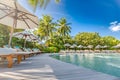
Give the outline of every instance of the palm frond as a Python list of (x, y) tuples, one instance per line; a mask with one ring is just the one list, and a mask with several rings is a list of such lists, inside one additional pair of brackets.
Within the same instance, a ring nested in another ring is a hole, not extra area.
[[(45, 9), (50, 2), (52, 0), (28, 0), (28, 3), (32, 6), (33, 6), (36, 11), (37, 6), (40, 5), (40, 7)], [(61, 1), (59, 0), (55, 0), (56, 3), (59, 3)]]

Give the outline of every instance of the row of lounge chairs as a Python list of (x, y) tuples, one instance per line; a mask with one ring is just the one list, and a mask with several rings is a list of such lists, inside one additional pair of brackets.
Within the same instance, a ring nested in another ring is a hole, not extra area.
[(8, 68), (12, 68), (15, 61), (16, 62), (17, 60), (17, 64), (20, 64), (21, 61), (26, 59), (27, 58), (37, 55), (41, 53), (43, 53), (38, 49), (32, 49), (34, 50), (28, 49), (24, 49), (24, 50), (16, 48), (17, 49), (9, 48), (0, 48), (0, 61), (1, 63), (5, 61), (9, 62), (8, 63)]
[(61, 50), (60, 53), (120, 53), (120, 50)]

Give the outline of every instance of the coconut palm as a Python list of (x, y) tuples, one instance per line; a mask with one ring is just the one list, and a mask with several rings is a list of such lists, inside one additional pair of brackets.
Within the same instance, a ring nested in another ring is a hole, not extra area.
[(71, 27), (69, 25), (71, 24), (66, 22), (68, 21), (64, 18), (60, 18), (62, 19), (58, 20), (58, 25), (59, 27), (57, 31), (59, 35), (64, 37), (69, 35), (69, 34), (71, 31)]
[[(51, 0), (28, 0), (29, 4), (32, 5), (36, 10), (36, 8), (38, 5), (42, 8), (46, 8), (46, 7)], [(59, 3), (61, 1), (59, 0), (55, 0), (56, 3)]]
[(40, 22), (39, 27), (37, 31), (37, 35), (39, 35), (41, 39), (43, 39), (48, 40), (50, 36), (52, 36), (54, 31), (56, 30), (55, 26), (56, 28), (54, 21), (53, 23), (53, 18), (51, 16), (47, 15), (43, 15), (43, 17), (44, 18), (40, 19)]

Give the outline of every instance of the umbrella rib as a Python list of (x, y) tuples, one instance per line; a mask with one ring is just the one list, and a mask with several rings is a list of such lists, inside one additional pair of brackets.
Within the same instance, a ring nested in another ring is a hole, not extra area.
[(29, 29), (30, 27), (23, 17), (22, 18), (23, 20), (28, 27)]
[(29, 37), (32, 41), (32, 39), (29, 34)]
[(27, 12), (22, 11), (15, 9), (14, 9), (11, 7), (2, 3), (0, 3), (0, 4), (6, 6), (4, 7), (8, 7), (16, 11), (17, 10), (19, 12), (23, 13), (36, 17), (35, 15), (27, 13)]
[(22, 11), (18, 10), (18, 12), (22, 14), (25, 14), (35, 17), (37, 17), (31, 13), (29, 13)]
[(7, 7), (11, 8), (13, 8), (9, 6), (2, 3), (0, 3), (2, 5), (6, 7), (7, 9)]
[(39, 25), (25, 14), (27, 13), (24, 13), (18, 16), (19, 17), (24, 17), (22, 16), (27, 17), (22, 19), (27, 19), (33, 22), (34, 24)]
[(21, 17), (25, 15), (27, 13), (20, 13), (22, 14), (17, 17)]
[(36, 17), (35, 15), (22, 11), (18, 10), (19, 12), (30, 15)]
[[(10, 9), (17, 10), (15, 9), (14, 9), (11, 7), (2, 3), (0, 3), (1, 5), (5, 6), (5, 9), (3, 8), (5, 10), (12, 10)], [(2, 9), (2, 8), (1, 7), (1, 9)]]
[(9, 9), (8, 9), (0, 8), (0, 10), (11, 10)]
[(17, 36), (21, 34), (22, 33), (18, 33), (18, 34), (13, 35), (16, 36)]
[(32, 40), (37, 40), (37, 38), (33, 35), (31, 36), (35, 37), (33, 39), (29, 36), (31, 39)]
[(4, 17), (8, 16), (14, 12), (11, 12), (6, 15), (2, 17), (0, 17), (0, 19), (4, 18)]
[(24, 35), (23, 34), (22, 39), (24, 39)]
[(24, 16), (37, 25), (39, 25), (37, 23), (27, 16), (25, 14)]
[(6, 14), (9, 13), (5, 11), (9, 11), (13, 12), (9, 9), (3, 8), (0, 8), (0, 10), (6, 13)]

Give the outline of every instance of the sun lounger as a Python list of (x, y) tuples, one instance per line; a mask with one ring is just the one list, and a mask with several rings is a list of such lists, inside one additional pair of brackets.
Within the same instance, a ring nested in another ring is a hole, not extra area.
[(16, 52), (18, 51), (16, 49), (8, 48), (0, 48), (0, 58), (4, 59), (2, 58), (7, 59), (8, 63), (8, 67), (11, 68), (13, 65), (13, 58), (17, 58), (17, 63), (19, 64), (21, 61), (21, 54), (17, 54)]
[(9, 48), (0, 48), (0, 58), (5, 59), (8, 61), (8, 68), (11, 68), (13, 65), (14, 59), (17, 59), (17, 62), (19, 65), (22, 60), (22, 58), (25, 59), (25, 58), (30, 56), (28, 55), (34, 52), (25, 52), (21, 51), (23, 52), (19, 52), (15, 49)]
[(37, 54), (36, 55), (43, 53), (43, 52), (38, 49), (35, 48), (31, 50), (35, 53), (33, 54)]

